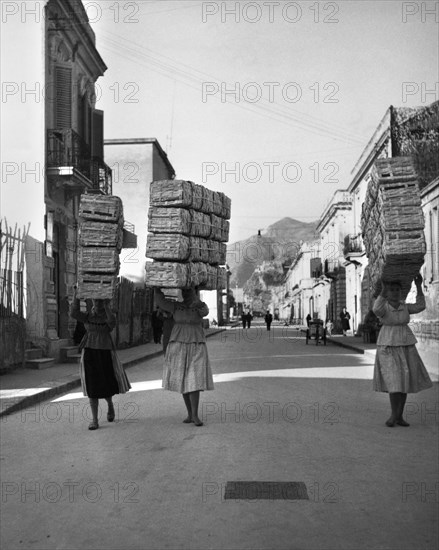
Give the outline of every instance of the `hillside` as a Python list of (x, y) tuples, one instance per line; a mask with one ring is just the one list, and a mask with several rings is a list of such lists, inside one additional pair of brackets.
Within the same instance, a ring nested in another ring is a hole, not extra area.
[(227, 248), (227, 262), (231, 271), (230, 285), (232, 289), (237, 285), (241, 287), (249, 279), (255, 268), (264, 261), (274, 259), (284, 261), (295, 257), (302, 241), (312, 241), (315, 237), (315, 230), (317, 222), (306, 223), (287, 217), (271, 225), (261, 236), (255, 235), (248, 239), (229, 244)]

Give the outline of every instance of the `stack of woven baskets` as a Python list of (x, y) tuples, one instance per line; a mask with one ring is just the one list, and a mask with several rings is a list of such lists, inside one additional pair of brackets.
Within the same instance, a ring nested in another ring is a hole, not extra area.
[(146, 263), (146, 279), (148, 285), (165, 288), (186, 288), (192, 286), (197, 286), (207, 290), (211, 290), (224, 288), (226, 283), (226, 269), (222, 267), (226, 262), (226, 244), (228, 240), (231, 209), (231, 200), (222, 193), (213, 191), (189, 181), (179, 180), (152, 181), (150, 188), (150, 202), (146, 256), (156, 261)]
[(83, 194), (80, 201), (79, 216), (80, 216), (78, 262), (78, 284), (77, 297), (84, 299), (111, 299), (116, 286), (120, 263), (119, 256), (123, 240), (123, 208), (121, 199), (116, 196), (109, 196), (89, 194)]
[(372, 172), (372, 178), (369, 183), (366, 197), (363, 204), (361, 222), (363, 239), (368, 258), (372, 285), (375, 296), (379, 293), (381, 278), (388, 282), (400, 281), (402, 285), (402, 292), (404, 300), (410, 290), (413, 279), (418, 273), (424, 261), (426, 246), (423, 230), (424, 220), (417, 177), (411, 157), (394, 157), (396, 158), (381, 159), (376, 162)]

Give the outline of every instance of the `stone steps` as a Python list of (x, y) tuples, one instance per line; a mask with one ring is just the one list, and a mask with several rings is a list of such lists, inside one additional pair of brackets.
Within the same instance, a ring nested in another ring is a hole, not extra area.
[(26, 368), (42, 370), (41, 369), (49, 368), (55, 364), (55, 359), (53, 358), (36, 358), (34, 359), (30, 359), (26, 360), (25, 365)]

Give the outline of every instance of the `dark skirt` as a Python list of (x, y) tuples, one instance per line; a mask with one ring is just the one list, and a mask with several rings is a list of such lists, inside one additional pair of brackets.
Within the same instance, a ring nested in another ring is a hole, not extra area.
[(111, 350), (104, 350), (85, 348), (83, 358), (85, 384), (86, 386), (86, 393), (89, 398), (107, 398), (119, 393), (119, 387), (114, 372), (112, 354)]

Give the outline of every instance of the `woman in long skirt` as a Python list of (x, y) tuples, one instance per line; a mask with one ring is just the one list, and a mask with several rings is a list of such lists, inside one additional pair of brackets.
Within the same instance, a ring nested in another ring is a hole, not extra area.
[(422, 390), (432, 387), (432, 383), (415, 345), (417, 341), (408, 324), (410, 320), (410, 314), (418, 313), (424, 310), (426, 306), (422, 288), (422, 275), (417, 275), (414, 280), (417, 288), (416, 304), (406, 304), (400, 300), (402, 287), (399, 282), (386, 283), (382, 280), (382, 289), (373, 306), (373, 311), (380, 319), (382, 323), (377, 342), (377, 349), (375, 363), (373, 385), (375, 391), (388, 392), (390, 397), (391, 415), (386, 422), (387, 427), (393, 427), (397, 425), (406, 427), (410, 425), (403, 418), (403, 413), (408, 393), (416, 393)]
[(181, 393), (185, 403), (188, 415), (182, 422), (189, 423), (194, 423), (196, 427), (204, 425), (198, 416), (199, 396), (201, 391), (214, 389), (213, 378), (208, 355), (202, 320), (209, 312), (207, 305), (199, 299), (194, 288), (182, 289), (183, 302), (175, 302), (165, 299), (163, 292), (157, 288), (155, 292), (155, 302), (162, 309), (171, 313), (175, 322), (166, 351), (163, 378), (163, 385), (164, 389)]
[(86, 331), (82, 345), (80, 369), (81, 384), (84, 395), (89, 397), (92, 416), (92, 421), (89, 425), (89, 430), (95, 430), (99, 428), (98, 419), (98, 413), (99, 399), (104, 398), (108, 403), (107, 421), (114, 422), (115, 414), (112, 398), (115, 394), (126, 393), (131, 387), (122, 365), (119, 360), (110, 334), (116, 324), (116, 319), (110, 308), (109, 300), (93, 299), (93, 307), (86, 313), (80, 312), (80, 301), (76, 298), (76, 288), (70, 316), (84, 324)]

